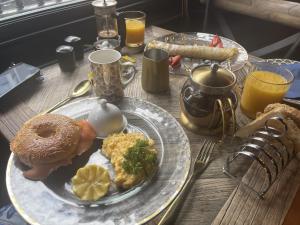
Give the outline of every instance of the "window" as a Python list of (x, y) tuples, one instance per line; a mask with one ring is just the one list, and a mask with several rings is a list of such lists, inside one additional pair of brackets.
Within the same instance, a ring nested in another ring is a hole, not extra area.
[[(0, 0), (1, 9), (0, 18), (0, 72), (6, 69), (12, 63), (24, 62), (36, 66), (43, 64), (55, 59), (55, 50), (59, 45), (64, 44), (64, 39), (66, 36), (73, 35), (81, 37), (85, 44), (91, 45), (95, 41), (97, 36), (96, 29), (96, 23), (93, 8), (91, 4), (92, 0)], [(155, 24), (172, 19), (180, 14), (180, 0), (117, 0), (117, 11), (136, 10), (141, 10), (146, 12), (147, 16), (147, 24)], [(17, 2), (26, 2), (27, 5), (34, 5), (26, 8), (25, 3), (22, 10), (17, 9)], [(14, 3), (10, 7), (6, 2)], [(36, 1), (43, 2), (43, 4), (38, 5)], [(4, 13), (4, 4), (5, 6), (6, 13)]]
[(34, 12), (38, 12), (43, 10), (48, 9), (54, 8), (58, 6), (62, 6), (67, 4), (79, 2), (85, 0), (0, 0), (0, 21), (1, 21), (18, 16), (23, 15), (29, 14)]

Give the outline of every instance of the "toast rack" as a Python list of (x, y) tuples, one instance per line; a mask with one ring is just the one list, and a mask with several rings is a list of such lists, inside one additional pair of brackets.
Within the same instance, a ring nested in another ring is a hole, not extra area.
[(291, 160), (295, 152), (293, 143), (287, 136), (288, 127), (282, 117), (271, 117), (266, 121), (263, 127), (255, 131), (246, 141), (246, 143), (242, 144), (239, 150), (228, 157), (223, 168), (223, 173), (234, 179), (256, 193), (262, 199), (281, 173)]

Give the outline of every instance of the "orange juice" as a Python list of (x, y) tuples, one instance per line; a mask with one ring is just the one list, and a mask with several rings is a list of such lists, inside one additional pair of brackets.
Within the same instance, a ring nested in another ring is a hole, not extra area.
[(144, 41), (145, 23), (145, 21), (136, 19), (127, 19), (125, 20), (126, 28), (126, 46), (133, 47), (137, 47), (143, 45)]
[(241, 108), (244, 113), (248, 116), (253, 119), (256, 117), (256, 112), (262, 112), (267, 105), (272, 103), (281, 102), (281, 101), (288, 90), (289, 86), (288, 81), (282, 76), (278, 74), (272, 72), (264, 71), (254, 71), (247, 76), (244, 87), (241, 100)]

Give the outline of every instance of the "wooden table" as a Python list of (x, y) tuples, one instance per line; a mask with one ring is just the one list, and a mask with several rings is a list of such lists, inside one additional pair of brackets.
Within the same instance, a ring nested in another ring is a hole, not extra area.
[[(226, 143), (214, 151), (213, 160), (206, 170), (195, 182), (183, 205), (183, 206), (176, 220), (175, 224), (193, 225), (206, 225), (211, 224), (214, 220), (214, 224), (266, 224), (275, 225), (281, 223), (296, 191), (290, 185), (298, 186), (295, 180), (287, 187), (292, 189), (285, 195), (286, 203), (279, 209), (270, 206), (265, 206), (266, 210), (265, 215), (257, 215), (257, 212), (248, 216), (239, 218), (239, 214), (233, 212), (239, 212), (243, 214), (248, 211), (260, 209), (261, 205), (256, 201), (251, 205), (244, 205), (238, 200), (233, 201), (233, 199), (238, 198), (239, 189), (234, 181), (223, 174), (222, 169), (225, 159), (229, 153), (235, 150), (230, 143)], [(87, 78), (87, 74), (89, 70), (89, 64), (86, 56), (83, 61), (79, 63), (76, 70), (72, 73), (62, 73), (57, 63), (42, 69), (44, 80), (30, 87), (26, 86), (20, 89), (7, 99), (0, 103), (0, 129), (2, 134), (9, 140), (12, 138), (23, 122), (35, 114), (48, 108), (66, 97), (71, 93), (74, 86), (80, 81)], [(170, 75), (170, 92), (166, 94), (156, 95), (144, 92), (141, 87), (141, 66), (142, 54), (137, 54), (137, 65), (138, 73), (133, 82), (128, 85), (125, 91), (126, 96), (135, 97), (149, 101), (165, 109), (179, 120), (179, 93), (184, 82), (187, 78), (183, 76)], [(200, 147), (203, 136), (186, 131), (190, 141), (192, 154), (195, 155)], [(146, 41), (170, 33), (170, 31), (152, 26), (146, 29)], [(239, 81), (246, 75), (245, 69), (236, 72)], [(148, 224), (155, 224), (157, 218)], [(276, 219), (273, 218), (272, 213), (276, 213)], [(257, 60), (250, 56), (249, 60)], [(262, 221), (257, 223), (254, 221)], [(226, 200), (230, 197), (229, 201)]]

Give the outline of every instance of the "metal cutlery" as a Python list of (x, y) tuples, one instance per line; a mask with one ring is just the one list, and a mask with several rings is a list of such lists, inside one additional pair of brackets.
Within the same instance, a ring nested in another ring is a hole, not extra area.
[(68, 102), (73, 99), (84, 95), (88, 93), (90, 91), (91, 87), (91, 82), (88, 80), (83, 80), (75, 87), (73, 91), (68, 97), (61, 101), (56, 104), (50, 108), (41, 113), (41, 115), (43, 115), (52, 111), (60, 107)]
[(180, 192), (178, 194), (162, 217), (158, 224), (158, 225), (162, 225), (166, 223), (169, 219), (172, 214), (175, 210), (179, 203), (184, 199), (184, 195), (185, 193), (193, 183), (195, 177), (204, 171), (207, 166), (209, 163), (212, 152), (215, 146), (215, 142), (214, 142), (210, 140), (204, 140), (204, 141), (201, 147), (191, 168), (191, 173), (189, 177), (186, 181)]

